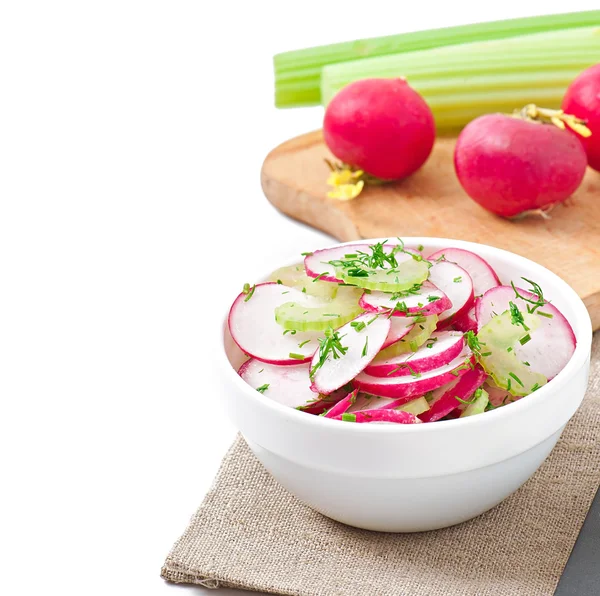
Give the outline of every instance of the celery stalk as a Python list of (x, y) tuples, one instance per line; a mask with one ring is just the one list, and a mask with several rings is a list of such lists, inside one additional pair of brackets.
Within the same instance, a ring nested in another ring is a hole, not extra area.
[(600, 29), (596, 27), (584, 27), (557, 32), (539, 33), (497, 41), (477, 42), (444, 48), (411, 52), (331, 65), (322, 70), (322, 98), (326, 104), (335, 93), (352, 81), (373, 77), (406, 77), (410, 85), (425, 97), (433, 112), (438, 129), (441, 133), (458, 130), (475, 117), (490, 112), (511, 112), (528, 103), (534, 103), (550, 108), (558, 108), (568, 85), (582, 70), (598, 62), (600, 55)]
[(361, 59), (463, 44), (473, 42), (503, 39), (547, 31), (558, 31), (587, 26), (600, 25), (600, 11), (581, 12), (540, 16), (482, 23), (359, 40), (286, 52), (274, 56), (275, 84), (275, 102), (278, 107), (288, 107), (318, 104), (321, 100), (321, 89), (320, 84), (322, 68), (328, 65)]

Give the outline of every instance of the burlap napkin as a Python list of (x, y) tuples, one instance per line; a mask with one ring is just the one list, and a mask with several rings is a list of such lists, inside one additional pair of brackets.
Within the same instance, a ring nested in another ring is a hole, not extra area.
[(549, 596), (553, 593), (600, 481), (600, 334), (595, 334), (590, 387), (582, 406), (566, 428), (557, 446), (538, 472), (516, 493), (493, 510), (469, 522), (447, 529), (417, 534), (384, 534), (355, 529), (330, 520), (300, 503), (273, 480), (254, 457), (242, 439), (238, 438), (228, 452), (213, 486), (182, 537), (175, 544), (162, 569), (162, 576), (169, 581), (199, 584), (209, 587), (233, 587), (286, 595), (363, 596), (381, 595), (432, 596)]

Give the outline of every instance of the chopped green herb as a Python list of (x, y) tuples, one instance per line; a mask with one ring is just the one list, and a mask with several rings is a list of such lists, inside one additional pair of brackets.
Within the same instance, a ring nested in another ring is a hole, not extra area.
[(344, 412), (341, 417), (342, 421), (352, 422), (356, 422), (356, 415), (352, 413), (350, 413)]
[(532, 385), (531, 392), (533, 392), (539, 389), (540, 387), (539, 383), (536, 383), (533, 387)]
[(376, 315), (373, 317), (368, 321), (367, 320), (367, 325), (369, 325), (376, 320), (377, 320), (378, 316), (379, 315)]
[(507, 391), (510, 391), (512, 386), (512, 383), (510, 377), (507, 381)]
[(467, 400), (463, 399), (458, 396), (454, 395), (455, 399), (459, 401), (461, 403), (466, 405), (470, 405), (474, 403), (476, 401), (477, 397), (473, 396), (474, 397), (470, 400)]
[(358, 256), (358, 254), (356, 253), (352, 253), (350, 254), (346, 254), (345, 253), (344, 258), (349, 259), (357, 258)]
[(554, 315), (550, 313), (547, 313), (542, 311), (538, 311), (537, 314), (544, 317), (549, 318), (553, 318)]
[(306, 293), (307, 289), (306, 291), (306, 287), (303, 287), (302, 290), (303, 293)]
[(304, 311), (303, 315), (304, 313), (304, 315), (308, 314), (309, 311)]
[(289, 334), (294, 335), (298, 332), (295, 330), (285, 330), (283, 333), (283, 335)]
[(334, 317), (338, 318), (342, 315), (339, 314), (331, 313), (324, 313), (323, 316), (326, 317)]
[(329, 272), (324, 272), (322, 273), (321, 273), (315, 278), (311, 281), (315, 282), (319, 281), (322, 277), (329, 275)]
[(459, 283), (462, 282), (462, 276), (459, 276), (453, 279), (454, 284), (455, 283)]
[(480, 354), (481, 357), (485, 357), (484, 358), (489, 356), (492, 355), (492, 352), (490, 351), (483, 353)]
[(300, 354), (290, 352), (289, 355), (289, 357), (293, 359), (304, 360), (305, 358), (305, 356)]
[(325, 337), (319, 340), (318, 361), (311, 367), (310, 376), (311, 380), (313, 379), (315, 374), (325, 363), (328, 359), (330, 355), (335, 359), (338, 359), (342, 355), (346, 354), (348, 347), (346, 347), (341, 344), (341, 339), (345, 336), (340, 336), (339, 332), (329, 327), (325, 332)]
[(284, 295), (290, 292), (289, 290), (287, 291), (282, 292), (282, 295)]
[(473, 365), (470, 361), (462, 364), (450, 372), (452, 375), (458, 377), (460, 371), (470, 369), (474, 366)]
[(254, 293), (256, 286), (257, 285), (253, 285), (251, 288), (248, 284), (244, 284), (244, 288), (243, 293), (247, 295), (244, 299), (244, 302), (248, 302), (252, 297)]
[(313, 252), (303, 252), (302, 251), (301, 256), (312, 256), (313, 254)]
[(512, 353), (513, 348), (509, 346), (506, 350), (506, 351), (510, 353), (511, 351)]
[(435, 259), (435, 262), (438, 263), (445, 260), (445, 254), (442, 254), (441, 256)]
[(529, 331), (529, 327), (525, 324), (523, 315), (517, 306), (514, 302), (510, 301), (509, 306), (511, 317), (511, 321), (513, 325), (521, 325), (525, 331)]
[(312, 340), (309, 339), (304, 341), (299, 344), (298, 345), (299, 348), (301, 348)]
[[(465, 341), (470, 349), (477, 358), (483, 357), (483, 354), (481, 352), (482, 346), (487, 345), (479, 340), (479, 339), (472, 330), (470, 330), (464, 334)], [(485, 354), (488, 355), (488, 353)]]
[(525, 361), (523, 361), (522, 364), (529, 367), (531, 366), (529, 362)]
[(359, 332), (366, 328), (366, 323), (365, 323), (362, 321), (358, 322), (354, 321), (350, 323), (351, 327), (355, 329), (356, 332)]
[(270, 384), (266, 383), (255, 389), (260, 393), (264, 393), (269, 388)]
[(278, 278), (276, 283), (280, 285), (282, 285), (283, 282), (279, 279)]
[(438, 337), (431, 337), (427, 340), (426, 341), (426, 347), (430, 349), (433, 348), (434, 344), (438, 341)]
[(264, 370), (264, 368), (263, 368), (257, 372), (259, 373), (259, 374), (263, 372)]
[(425, 329), (423, 325), (420, 324), (418, 325), (421, 330), (424, 330)]
[(430, 295), (426, 297), (429, 303), (431, 303), (436, 301), (440, 299), (440, 296), (434, 296)]
[(365, 341), (364, 347), (363, 348), (361, 357), (365, 357), (367, 355), (368, 345), (368, 336), (367, 334)]
[(420, 252), (422, 252), (424, 250), (424, 246), (421, 244), (420, 244), (417, 246), (417, 250)]
[(536, 299), (532, 299), (524, 296), (520, 294), (514, 283), (511, 280), (511, 285), (515, 293), (515, 297), (525, 301), (534, 306), (528, 308), (528, 313), (534, 313), (538, 308), (542, 307), (546, 304), (541, 287), (535, 282), (524, 277), (520, 278), (522, 279), (531, 285), (530, 293), (534, 294)]
[(531, 336), (528, 334), (527, 334), (519, 340), (519, 341), (521, 345), (525, 345), (527, 343), (531, 340)]
[(520, 379), (512, 372), (508, 372), (509, 376), (513, 378), (521, 387), (524, 387), (524, 385)]

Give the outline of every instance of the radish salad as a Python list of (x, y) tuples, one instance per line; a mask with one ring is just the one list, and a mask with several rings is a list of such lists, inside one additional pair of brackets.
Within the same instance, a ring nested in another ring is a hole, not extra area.
[(303, 412), (345, 422), (391, 424), (427, 423), (480, 414), (498, 408), (531, 394), (554, 378), (571, 358), (577, 342), (566, 318), (544, 296), (542, 288), (533, 280), (523, 278), (502, 283), (491, 266), (477, 254), (460, 248), (446, 248), (424, 257), (424, 246), (408, 247), (399, 239), (370, 244), (364, 243), (334, 247), (303, 254), (304, 262), (278, 269), (264, 283), (246, 284), (230, 309), (228, 323), (231, 336), (248, 358), (238, 371), (243, 380), (266, 398)]

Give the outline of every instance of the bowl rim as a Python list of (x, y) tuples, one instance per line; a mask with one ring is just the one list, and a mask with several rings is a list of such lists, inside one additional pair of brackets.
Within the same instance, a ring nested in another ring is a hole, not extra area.
[[(339, 421), (306, 413), (283, 405), (271, 399), (264, 399), (241, 378), (228, 359), (223, 339), (233, 299), (227, 303), (226, 310), (219, 326), (220, 349), (217, 356), (220, 366), (225, 367), (225, 373), (239, 390), (246, 394), (259, 408), (266, 408), (294, 423), (312, 425), (316, 424), (323, 429), (329, 428), (332, 433), (365, 433), (369, 434), (394, 433), (415, 433), (450, 432), (455, 429), (493, 424), (497, 421), (516, 416), (521, 412), (535, 407), (551, 393), (560, 393), (572, 378), (586, 363), (590, 354), (593, 330), (590, 316), (584, 303), (571, 286), (559, 276), (542, 265), (515, 253), (486, 244), (448, 238), (403, 236), (402, 241), (407, 245), (422, 245), (448, 243), (435, 250), (447, 247), (462, 248), (476, 253), (476, 248), (481, 247), (496, 252), (500, 258), (521, 260), (536, 269), (541, 269), (556, 280), (556, 284), (569, 300), (573, 299), (576, 321), (564, 315), (572, 327), (577, 341), (575, 350), (571, 358), (560, 373), (540, 389), (522, 399), (499, 408), (485, 412), (486, 416), (473, 416), (424, 424), (373, 425), (367, 424), (340, 424)], [(323, 248), (357, 244), (369, 244), (392, 239), (390, 237), (361, 239), (345, 242), (335, 242)], [(281, 267), (298, 260), (297, 255), (284, 259), (277, 258)], [(264, 271), (258, 277), (266, 275)], [(262, 260), (260, 265), (267, 265)]]

